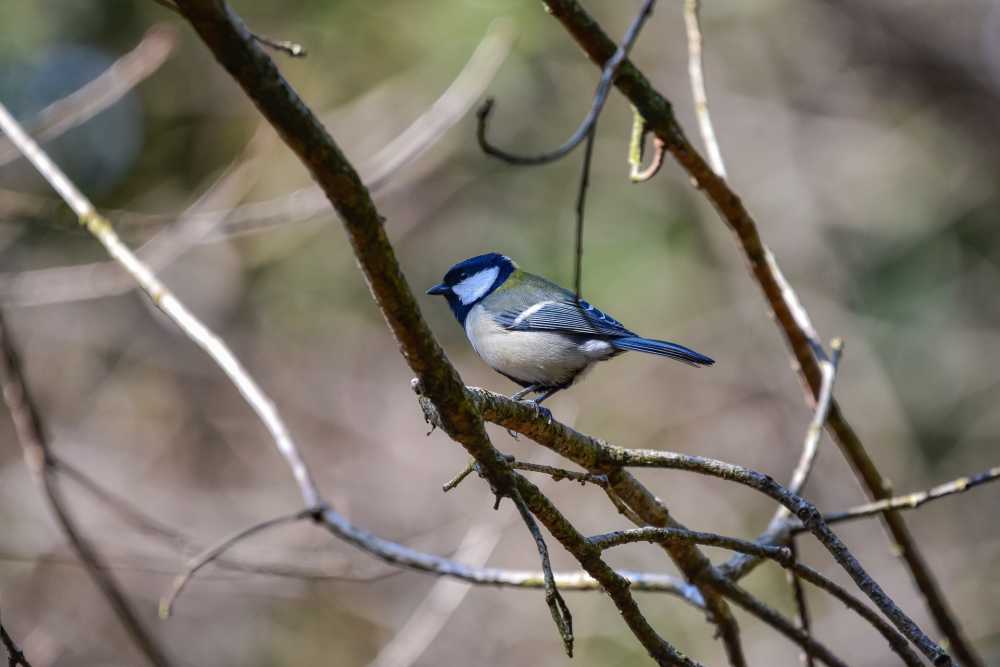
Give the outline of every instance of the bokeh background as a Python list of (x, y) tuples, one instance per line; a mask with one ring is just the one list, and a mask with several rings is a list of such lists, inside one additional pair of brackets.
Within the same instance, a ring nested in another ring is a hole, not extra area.
[[(1000, 362), (1000, 5), (989, 0), (888, 2), (706, 2), (703, 10), (709, 99), (729, 174), (825, 339), (842, 335), (848, 344), (835, 393), (881, 469), (900, 491), (915, 490), (997, 465)], [(535, 569), (538, 558), (529, 536), (508, 509), (494, 513), (487, 487), (473, 478), (445, 496), (440, 485), (465, 465), (464, 453), (439, 432), (428, 436), (402, 358), (369, 295), (335, 215), (291, 201), (272, 216), (213, 216), (156, 258), (166, 283), (229, 342), (277, 403), (335, 508), (379, 535), (446, 556), (475, 546), (490, 565)], [(37, 272), (105, 260), (103, 253), (22, 159), (0, 166), (0, 295), (58, 454), (201, 546), (235, 530), (299, 506), (298, 490), (262, 428), (220, 372), (119, 276), (105, 269)], [(726, 228), (673, 163), (644, 186), (627, 183), (628, 104), (614, 92), (599, 125), (587, 215), (584, 295), (641, 333), (683, 342), (719, 360), (702, 371), (633, 354), (607, 364), (549, 405), (557, 416), (617, 444), (706, 454), (788, 478), (811, 415), (780, 338)], [(187, 208), (216, 212), (307, 188), (310, 179), (182, 21), (150, 0), (16, 0), (6, 3), (0, 51), (0, 99), (28, 125), (41, 109), (92, 79), (160, 22), (176, 28), (177, 45), (160, 69), (108, 110), (45, 145), (134, 247), (184, 223)], [(356, 164), (377, 169), (389, 141), (430, 109), (488, 32), (514, 41), (494, 80), (484, 69), (473, 76), (499, 100), (491, 134), (503, 147), (533, 153), (562, 143), (587, 110), (598, 74), (560, 26), (533, 0), (442, 0), (434, 2), (235, 2), (255, 31), (305, 44), (307, 59), (275, 58)], [(194, 581), (168, 622), (156, 619), (157, 600), (192, 549), (149, 537), (66, 481), (76, 514), (157, 635), (180, 665), (368, 665), (399, 632), (436, 583), (425, 574), (397, 571), (307, 525), (282, 528), (239, 547), (233, 556), (311, 576), (283, 577), (212, 568)], [(514, 168), (481, 155), (469, 113), (418, 159), (394, 171), (376, 198), (412, 287), (423, 290), (457, 260), (494, 249), (565, 285), (572, 281), (573, 207), (581, 153), (548, 167)], [(26, 470), (6, 413), (0, 431), (0, 610), (35, 666), (142, 663), (57, 530)], [(990, 664), (1000, 664), (999, 485), (927, 505), (906, 518), (969, 635)], [(567, 664), (540, 592), (472, 588), (414, 664)], [(689, 527), (747, 537), (757, 535), (774, 509), (765, 498), (729, 484), (671, 471), (640, 475)], [(696, 144), (680, 2), (662, 2), (641, 37), (633, 58), (670, 100)], [(608, 599), (594, 592), (567, 596), (576, 620), (578, 665), (642, 665), (646, 659)], [(878, 581), (929, 631), (932, 624), (876, 521), (845, 524), (840, 532)], [(825, 596), (810, 594), (816, 634), (853, 665), (893, 664), (882, 639)], [(640, 605), (664, 636), (708, 665), (723, 664), (722, 651), (701, 615), (666, 595), (640, 594)], [(419, 297), (425, 315), (467, 382), (506, 392), (514, 387), (476, 359), (443, 301)], [(807, 496), (829, 511), (864, 500), (836, 446), (826, 439)], [(625, 526), (596, 489), (542, 481), (547, 492), (585, 533)], [(795, 647), (738, 611), (751, 664), (796, 664)], [(765, 564), (745, 581), (749, 589), (789, 614), (793, 609), (783, 573)], [(670, 573), (672, 566), (655, 547), (631, 546), (609, 555), (616, 566)], [(638, 2), (587, 2), (612, 35), (621, 36)], [(525, 459), (553, 463), (547, 452), (495, 429), (496, 445)], [(802, 558), (844, 582), (825, 552), (803, 538)], [(554, 546), (555, 564), (572, 569), (573, 560)]]

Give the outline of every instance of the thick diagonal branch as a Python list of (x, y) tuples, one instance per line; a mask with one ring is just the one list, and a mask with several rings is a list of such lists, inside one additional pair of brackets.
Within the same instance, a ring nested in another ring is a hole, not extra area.
[(507, 466), (505, 458), (490, 444), (481, 418), (466, 394), (460, 378), (429, 330), (389, 243), (382, 219), (356, 171), (326, 129), (278, 71), (272, 60), (261, 50), (241, 20), (221, 0), (178, 0), (177, 6), (224, 68), (229, 72), (314, 177), (338, 212), (375, 300), (399, 344), (403, 356), (440, 412), (442, 428), (474, 457), (497, 495), (510, 497), (516, 490), (543, 524), (605, 588), (628, 625), (649, 653), (661, 664), (695, 664), (659, 636), (638, 609), (626, 584), (599, 558), (578, 545), (546, 498)]

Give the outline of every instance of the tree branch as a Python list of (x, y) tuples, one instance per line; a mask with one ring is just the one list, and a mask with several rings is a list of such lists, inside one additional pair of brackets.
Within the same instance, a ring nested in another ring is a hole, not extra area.
[[(980, 486), (1000, 479), (1000, 467), (995, 467), (981, 473), (960, 478), (925, 490), (862, 505), (840, 512), (824, 515), (824, 520), (830, 524), (870, 517), (891, 510), (909, 510), (918, 508), (929, 502), (968, 491)], [(798, 534), (805, 529), (799, 525), (793, 525), (790, 530), (792, 534)]]
[[(798, 562), (790, 548), (765, 545), (745, 540), (708, 533), (675, 529), (643, 528), (635, 530), (617, 531), (588, 538), (591, 543), (603, 549), (634, 542), (684, 541), (728, 549), (762, 559), (772, 560), (788, 570), (789, 574), (806, 580), (837, 598), (867, 621), (886, 638), (890, 646), (907, 665), (918, 666), (922, 664), (919, 658), (910, 648), (905, 637), (856, 597), (814, 569)], [(800, 628), (801, 632), (787, 632), (787, 626), (783, 625), (779, 630), (808, 651), (812, 641), (806, 628)], [(728, 585), (733, 580), (713, 572), (710, 576), (714, 585), (719, 586), (728, 597), (735, 589)], [(758, 615), (766, 622), (771, 623), (773, 617), (766, 612)], [(735, 595), (742, 600), (746, 593), (737, 591)]]
[[(786, 577), (792, 589), (799, 629), (811, 637), (811, 625), (807, 598), (800, 577), (793, 571), (788, 571)], [(814, 667), (813, 656), (804, 652), (800, 655), (803, 667)], [(795, 540), (791, 539), (788, 546), (793, 562), (798, 562), (798, 552)]]
[[(559, 422), (537, 414), (533, 407), (479, 388), (468, 388), (468, 393), (486, 420), (520, 433), (590, 470), (617, 469), (624, 467), (653, 467), (688, 471), (732, 481), (756, 490), (772, 498), (791, 511), (824, 546), (861, 589), (907, 638), (938, 666), (953, 664), (949, 655), (926, 635), (895, 603), (868, 574), (839, 538), (826, 525), (817, 509), (811, 503), (792, 493), (768, 476), (742, 467), (705, 457), (691, 456), (656, 450), (631, 450), (613, 446), (601, 440), (582, 434)], [(432, 423), (437, 417), (431, 404), (421, 399), (425, 415)], [(609, 478), (614, 484), (614, 475), (609, 472)]]
[[(221, 0), (177, 0), (178, 7), (222, 65), (227, 69), (316, 179), (339, 214), (375, 300), (400, 345), (404, 357), (421, 382), (428, 398), (438, 407), (442, 429), (475, 458), (496, 496), (511, 496), (515, 488), (532, 512), (605, 588), (625, 620), (647, 651), (661, 664), (694, 664), (655, 633), (637, 608), (625, 581), (593, 554), (580, 536), (578, 541), (563, 518), (538, 490), (508, 467), (503, 457), (490, 443), (480, 417), (466, 395), (464, 386), (424, 321), (386, 235), (382, 219), (355, 170), (329, 134), (278, 71), (271, 59), (258, 47), (243, 23)], [(326, 510), (324, 517), (335, 518), (336, 513)]]
[[(796, 361), (796, 367), (811, 396), (818, 396), (821, 383), (821, 374), (810, 344), (809, 332), (797, 321), (795, 311), (801, 307), (777, 266), (777, 262), (760, 236), (756, 222), (743, 205), (739, 196), (709, 166), (688, 141), (673, 115), (670, 103), (654, 89), (644, 75), (627, 58), (619, 68), (614, 84), (630, 101), (657, 135), (665, 141), (667, 149), (735, 234), (753, 277), (759, 286)], [(936, 623), (963, 664), (975, 667), (983, 664), (971, 647), (908, 529), (898, 513), (888, 512), (882, 515), (886, 526), (925, 600)], [(830, 408), (827, 427), (869, 493), (876, 501), (892, 497), (892, 487), (878, 470), (853, 428), (834, 401)], [(615, 44), (576, 0), (542, 0), (549, 11), (569, 32), (596, 65), (601, 66), (616, 50)]]
[(222, 340), (199, 320), (135, 255), (119, 238), (106, 218), (100, 215), (91, 203), (28, 135), (1, 103), (0, 106), (0, 127), (25, 155), (78, 216), (80, 222), (135, 279), (157, 307), (183, 331), (185, 335), (207, 353), (236, 387), (270, 433), (277, 447), (290, 466), (307, 507), (314, 507), (320, 505), (320, 496), (294, 441), (273, 403)]

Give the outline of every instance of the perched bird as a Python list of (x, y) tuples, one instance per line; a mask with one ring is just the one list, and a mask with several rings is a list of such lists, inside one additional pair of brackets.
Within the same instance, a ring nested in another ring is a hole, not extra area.
[(443, 281), (427, 290), (427, 294), (444, 296), (476, 352), (492, 368), (524, 388), (511, 397), (518, 400), (531, 393), (540, 394), (533, 402), (539, 404), (558, 391), (568, 387), (596, 362), (605, 360), (627, 351), (637, 351), (667, 357), (695, 366), (714, 364), (713, 359), (678, 344), (638, 336), (616, 320), (565, 289), (541, 277), (523, 271), (509, 258), (496, 252), (470, 258), (455, 265), (445, 275)]

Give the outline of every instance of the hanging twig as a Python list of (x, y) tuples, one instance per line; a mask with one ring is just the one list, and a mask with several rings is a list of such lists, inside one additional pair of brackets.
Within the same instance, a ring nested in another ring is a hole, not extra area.
[(540, 557), (545, 586), (545, 597), (554, 622), (559, 630), (568, 657), (572, 658), (574, 638), (572, 624), (572, 615), (556, 586), (549, 558), (547, 546), (536, 522), (520, 493), (516, 489), (511, 497), (534, 540)]
[[(807, 599), (800, 578), (793, 568), (785, 573), (792, 589), (799, 629), (803, 631), (807, 636), (811, 636), (811, 625)], [(798, 551), (795, 539), (790, 539), (788, 546), (792, 562), (797, 564), (798, 558)], [(803, 651), (800, 657), (804, 667), (814, 667), (813, 655)]]
[(487, 99), (478, 111), (477, 140), (482, 150), (488, 154), (510, 164), (527, 166), (547, 164), (560, 159), (572, 151), (593, 132), (609, 93), (619, 67), (626, 59), (644, 24), (651, 14), (656, 0), (644, 0), (642, 7), (626, 32), (621, 44), (606, 61), (589, 112), (573, 134), (563, 145), (552, 151), (532, 156), (517, 155), (503, 150), (490, 143), (486, 137), (488, 119), (495, 105), (495, 99)]
[[(596, 131), (595, 125), (587, 135), (575, 209), (576, 213), (576, 222), (574, 272), (574, 291), (578, 307), (579, 307), (582, 294), (582, 270), (586, 197), (589, 185), (591, 164)], [(589, 317), (585, 309), (580, 308), (585, 318)]]

